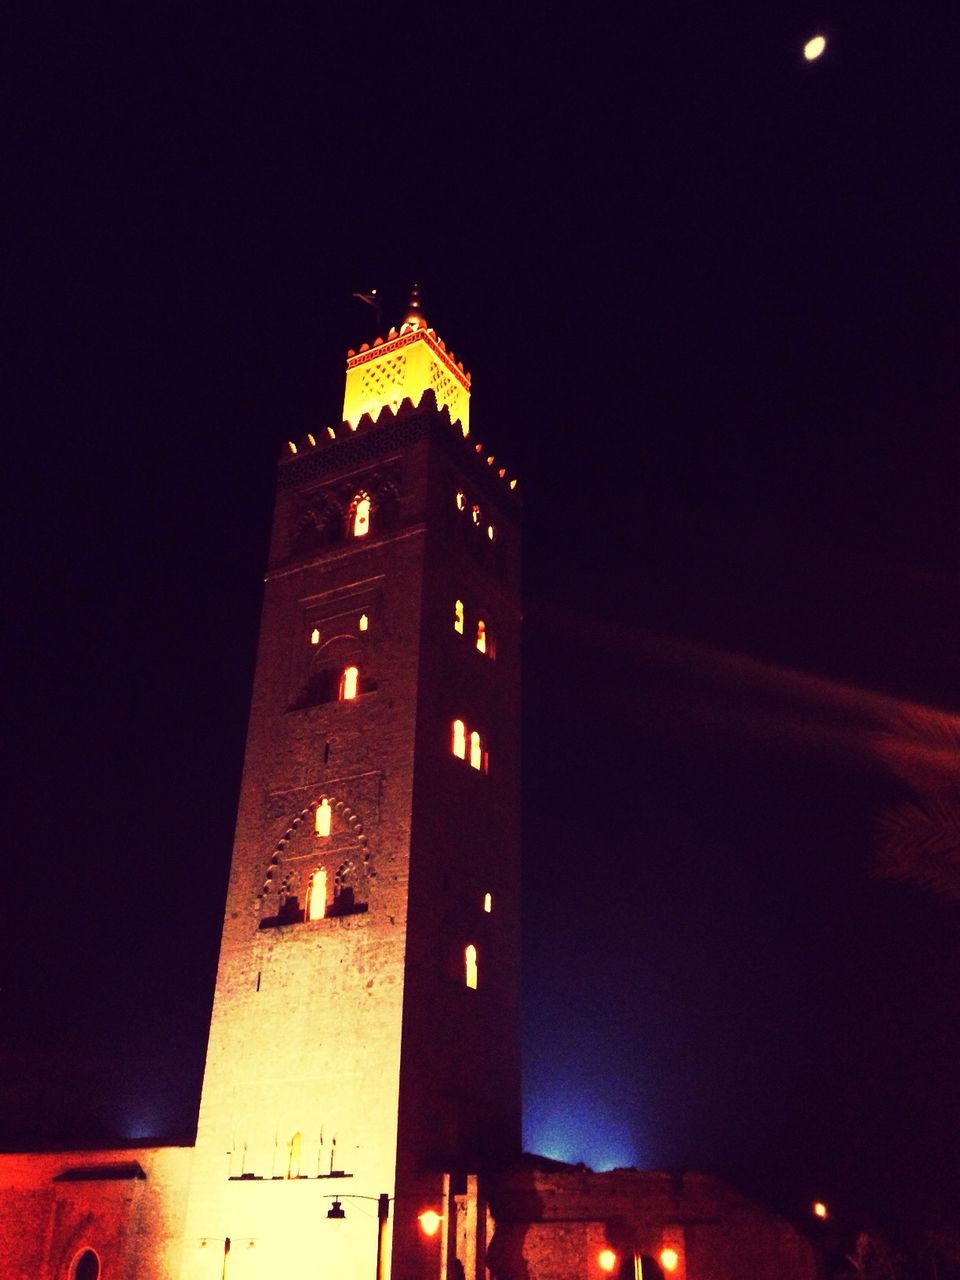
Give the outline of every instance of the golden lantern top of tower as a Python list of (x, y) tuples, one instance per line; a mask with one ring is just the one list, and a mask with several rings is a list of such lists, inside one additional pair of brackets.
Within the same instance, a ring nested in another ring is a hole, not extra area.
[(470, 375), (429, 325), (423, 315), (419, 287), (414, 284), (406, 315), (399, 328), (392, 327), (386, 335), (347, 353), (346, 378), (343, 419), (355, 430), (361, 418), (368, 414), (375, 421), (383, 409), (389, 407), (395, 412), (405, 398), (418, 405), (425, 391), (434, 390), (438, 408), (447, 407), (452, 422), (458, 423), (465, 438), (469, 433)]

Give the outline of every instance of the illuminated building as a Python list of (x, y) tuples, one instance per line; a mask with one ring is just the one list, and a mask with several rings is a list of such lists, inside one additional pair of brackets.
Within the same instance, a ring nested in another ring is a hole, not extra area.
[[(0, 1276), (22, 1280), (345, 1280), (390, 1274), (394, 1279), (595, 1276), (601, 1253), (609, 1275), (643, 1257), (670, 1259), (677, 1280), (700, 1280), (698, 1222), (717, 1213), (718, 1187), (626, 1171), (605, 1175), (521, 1158), (518, 1030), (520, 811), (520, 530), (516, 479), (468, 433), (469, 378), (425, 320), (415, 297), (401, 326), (349, 355), (342, 425), (288, 444), (281, 457), (249, 731), (195, 1146), (0, 1157)], [(800, 1245), (769, 1274), (805, 1280)], [(732, 1201), (757, 1240), (766, 1238), (740, 1200)], [(746, 1270), (763, 1280), (762, 1260), (751, 1255)], [(712, 1280), (731, 1274), (713, 1259)]]

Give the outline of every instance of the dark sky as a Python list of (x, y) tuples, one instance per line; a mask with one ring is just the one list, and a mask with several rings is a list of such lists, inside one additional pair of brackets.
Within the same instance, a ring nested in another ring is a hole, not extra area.
[[(474, 375), (472, 428), (520, 477), (526, 500), (525, 837), (525, 1120), (529, 1148), (593, 1164), (712, 1170), (792, 1212), (820, 1194), (851, 1222), (927, 1222), (960, 1214), (960, 873), (955, 843), (960, 760), (957, 576), (957, 33), (945, 4), (704, 4), (431, 9), (235, 6), (219, 20), (201, 6), (128, 5), (108, 17), (75, 10), (47, 28), (13, 26), (7, 100), (16, 133), (6, 188), (14, 411), (8, 438), (9, 826), (0, 1124), (7, 1142), (192, 1134), (240, 769), (278, 444), (339, 418), (345, 348), (373, 335), (370, 313), (350, 293), (378, 285), (396, 323), (411, 279), (422, 281), (427, 316)], [(819, 63), (803, 62), (802, 42), (821, 29), (830, 43)]]

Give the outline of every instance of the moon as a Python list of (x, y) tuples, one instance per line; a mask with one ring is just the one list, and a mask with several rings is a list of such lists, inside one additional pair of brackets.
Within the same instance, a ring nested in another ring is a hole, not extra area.
[(806, 60), (812, 61), (820, 57), (826, 49), (826, 38), (822, 35), (818, 34), (810, 39), (804, 46), (803, 54)]

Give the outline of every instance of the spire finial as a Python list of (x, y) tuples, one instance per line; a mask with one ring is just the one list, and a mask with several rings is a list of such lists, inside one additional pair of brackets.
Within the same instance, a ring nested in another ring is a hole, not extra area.
[(411, 287), (408, 305), (407, 314), (403, 323), (408, 324), (412, 323), (418, 325), (422, 318), (422, 309), (419, 284), (414, 282)]

